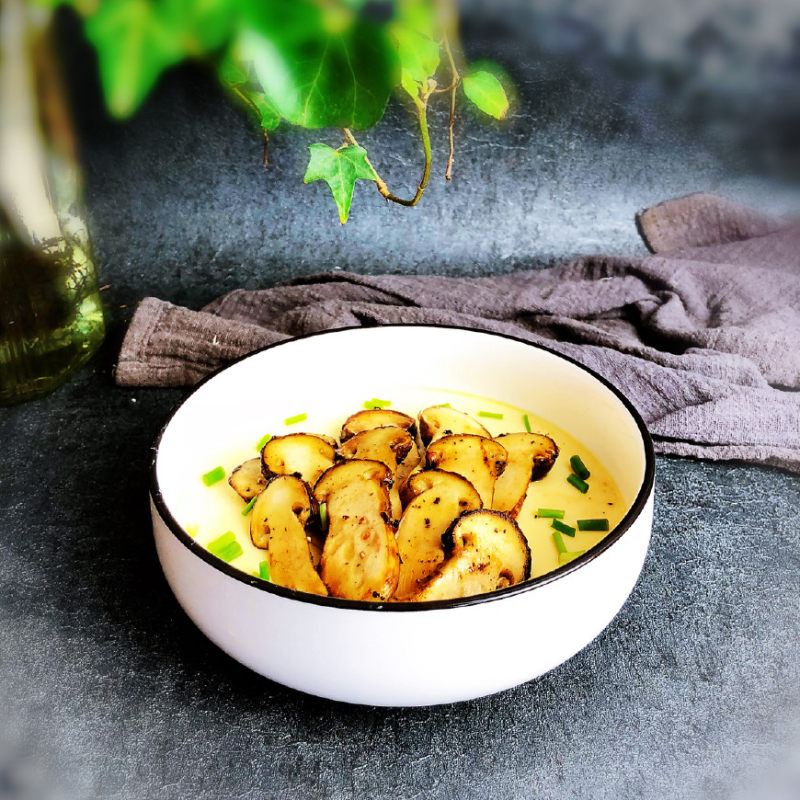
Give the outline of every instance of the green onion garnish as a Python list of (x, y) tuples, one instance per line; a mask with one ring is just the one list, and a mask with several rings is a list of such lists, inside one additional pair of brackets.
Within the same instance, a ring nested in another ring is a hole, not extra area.
[(199, 526), (195, 524), (185, 526), (185, 530), (191, 537), (196, 537), (199, 530)]
[(252, 509), (259, 495), (256, 495), (248, 502), (242, 511), (242, 516), (247, 516)]
[(570, 562), (576, 558), (582, 555), (587, 551), (583, 550), (580, 550), (578, 551), (569, 552), (563, 553), (559, 553), (559, 564), (563, 565)]
[(532, 430), (530, 424), (529, 418), (527, 413), (523, 415), (523, 420), (525, 428), (528, 433), (532, 433)]
[(202, 481), (206, 486), (210, 486), (220, 481), (225, 477), (225, 471), (222, 466), (218, 466), (202, 475)]
[(542, 508), (538, 508), (536, 516), (540, 518), (552, 518), (561, 519), (565, 516), (565, 511), (560, 509)]
[(234, 541), (216, 553), (215, 554), (217, 557), (226, 562), (229, 562), (237, 558), (243, 554), (243, 550), (240, 544), (236, 541)]
[(583, 519), (577, 520), (577, 526), (580, 531), (609, 531), (609, 521), (605, 518), (598, 518), (596, 519)]
[(502, 420), (504, 415), (501, 413), (492, 412), (488, 411), (479, 411), (477, 415), (480, 417)]
[(450, 403), (448, 402), (445, 403), (439, 404), (439, 405), (435, 407), (439, 407), (450, 408), (452, 407)]
[(570, 464), (573, 471), (579, 478), (585, 481), (590, 476), (590, 472), (582, 461), (579, 455), (573, 455), (570, 459)]
[(320, 523), (323, 531), (327, 531), (329, 524), (329, 519), (327, 509), (327, 503), (324, 502), (320, 504), (319, 509)]
[(284, 424), (287, 426), (295, 424), (307, 420), (307, 413), (301, 413), (296, 415), (288, 417), (284, 420)]
[(558, 531), (571, 537), (575, 537), (575, 528), (564, 523), (559, 521), (558, 519), (553, 519), (551, 523), (551, 527)]
[(207, 548), (212, 554), (217, 555), (219, 550), (223, 549), (235, 541), (235, 535), (233, 531), (228, 531), (215, 539), (208, 543)]
[(259, 441), (256, 445), (256, 450), (261, 451), (266, 444), (273, 437), (269, 434), (265, 434)]
[(363, 407), (366, 409), (382, 409), (391, 406), (391, 401), (378, 399), (379, 398), (373, 398), (364, 402)]
[(559, 554), (568, 553), (562, 537), (558, 531), (554, 531), (552, 535), (554, 541)]
[(270, 581), (270, 576), (269, 561), (263, 561), (259, 563), (259, 577), (266, 581)]
[(567, 481), (571, 484), (577, 489), (584, 494), (588, 491), (589, 485), (579, 477), (575, 474), (571, 474), (567, 477)]

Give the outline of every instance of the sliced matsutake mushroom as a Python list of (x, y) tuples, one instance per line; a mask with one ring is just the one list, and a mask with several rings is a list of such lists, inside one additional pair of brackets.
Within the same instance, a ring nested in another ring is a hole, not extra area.
[(464, 512), (481, 508), (480, 496), (470, 482), (459, 475), (441, 470), (429, 470), (412, 475), (409, 488), (415, 495), (405, 509), (397, 533), (397, 541), (400, 558), (400, 574), (397, 589), (394, 596), (394, 600), (411, 600), (429, 576), (444, 559), (442, 536), (450, 527), (454, 520)]
[(414, 443), (409, 433), (401, 428), (389, 426), (361, 431), (342, 443), (339, 449), (339, 455), (345, 459), (355, 459), (379, 461), (387, 466), (391, 473), (392, 485), (390, 489), (391, 512), (394, 519), (399, 519), (402, 513), (402, 509), (396, 479), (398, 464), (404, 460), (409, 453)]
[(433, 406), (423, 410), (419, 414), (419, 428), (421, 440), (426, 446), (437, 439), (454, 434), (472, 434), (491, 439), (491, 435), (485, 427), (471, 416), (462, 411), (445, 406)]
[(341, 462), (330, 468), (321, 476), (314, 488), (315, 500), (327, 503), (329, 525), (321, 559), (321, 577), (333, 596), (359, 600), (388, 600), (395, 591), (399, 574), (399, 559), (394, 530), (390, 523), (390, 503), (388, 490), (392, 480), (390, 468), (378, 461), (358, 459)]
[(508, 454), (507, 467), (498, 478), (495, 487), (492, 508), (506, 513), (515, 519), (520, 511), (530, 482), (544, 477), (552, 467), (559, 453), (556, 443), (549, 436), (533, 433), (512, 433), (499, 436), (494, 439), (505, 447)]
[(402, 412), (392, 409), (373, 408), (360, 411), (347, 418), (341, 430), (341, 442), (345, 441), (354, 435), (363, 431), (383, 427), (396, 427), (408, 431), (412, 438), (416, 435), (416, 428), (414, 418)]
[(229, 478), (229, 484), (244, 501), (249, 501), (263, 490), (266, 485), (267, 481), (262, 472), (261, 467), (261, 461), (258, 457), (245, 461), (233, 470)]
[(491, 508), (495, 482), (505, 468), (507, 457), (505, 448), (494, 440), (473, 434), (447, 435), (428, 445), (426, 455), (428, 468), (437, 468), (456, 473), (467, 479), (479, 493), (484, 507)]
[(270, 579), (273, 583), (293, 589), (326, 596), (328, 591), (314, 567), (307, 537), (306, 525), (316, 512), (315, 502), (307, 485), (295, 476), (275, 476), (259, 495), (253, 507), (250, 528), (251, 538), (255, 546), (267, 550), (269, 555)]
[(457, 519), (449, 531), (443, 536), (446, 558), (413, 600), (418, 601), (438, 600), (474, 596), (519, 583), (530, 578), (531, 556), (527, 541), (515, 521), (503, 513), (491, 510), (482, 509), (466, 513)]
[(325, 470), (332, 466), (335, 460), (335, 442), (331, 438), (307, 433), (294, 433), (271, 438), (265, 445), (261, 453), (261, 469), (267, 480), (277, 475), (292, 475), (301, 479), (313, 486)]

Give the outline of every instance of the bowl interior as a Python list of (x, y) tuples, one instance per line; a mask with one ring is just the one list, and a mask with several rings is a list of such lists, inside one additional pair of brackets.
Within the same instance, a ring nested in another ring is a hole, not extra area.
[[(289, 432), (284, 423), (286, 418), (305, 412), (307, 419), (293, 429), (311, 431), (335, 430), (369, 398), (391, 399), (393, 407), (412, 413), (441, 400), (443, 390), (490, 398), (544, 417), (581, 441), (604, 465), (615, 480), (628, 509), (640, 492), (646, 473), (646, 448), (639, 423), (616, 393), (583, 368), (551, 352), (505, 336), (457, 328), (421, 326), (388, 326), (333, 331), (289, 341), (254, 354), (224, 369), (202, 384), (178, 409), (163, 432), (156, 458), (155, 477), (166, 507), (176, 520), (190, 520), (200, 484), (199, 476), (218, 464), (230, 464), (231, 453), (248, 452), (256, 456), (255, 443), (264, 433)], [(508, 430), (523, 430), (521, 419)]]

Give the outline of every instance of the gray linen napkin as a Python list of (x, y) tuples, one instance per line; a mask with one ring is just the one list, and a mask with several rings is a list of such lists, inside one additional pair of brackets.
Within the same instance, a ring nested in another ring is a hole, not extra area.
[(197, 312), (146, 297), (137, 309), (124, 340), (116, 369), (116, 383), (125, 386), (169, 386), (190, 384), (239, 355), (290, 337), (337, 327), (391, 323), (452, 324), (502, 332), (544, 344), (575, 359), (603, 375), (630, 397), (644, 418), (661, 453), (769, 464), (800, 473), (800, 225), (766, 217), (711, 195), (697, 194), (657, 205), (637, 215), (637, 225), (653, 256), (630, 259), (589, 255), (558, 267), (479, 278), (385, 275), (371, 276), (336, 272), (301, 278), (269, 290), (230, 292)]

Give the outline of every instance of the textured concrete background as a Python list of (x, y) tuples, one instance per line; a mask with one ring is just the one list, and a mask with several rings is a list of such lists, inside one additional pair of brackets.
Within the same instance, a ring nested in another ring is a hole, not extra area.
[[(798, 25), (789, 4), (754, 5), (730, 0), (694, 2), (672, 17), (658, 1), (646, 15), (637, 4), (574, 2), (475, 4), (465, 23), (465, 42), (471, 56), (497, 58), (517, 80), (520, 104), (510, 125), (489, 127), (463, 116), (453, 185), (436, 180), (418, 210), (386, 207), (368, 183), (357, 188), (351, 223), (341, 229), (325, 186), (301, 184), (308, 135), (279, 130), (267, 171), (260, 166), (261, 144), (238, 111), (224, 104), (201, 70), (184, 68), (167, 77), (139, 116), (125, 126), (106, 121), (99, 104), (91, 59), (68, 20), (64, 28), (87, 170), (87, 198), (112, 333), (92, 367), (50, 397), (0, 414), (0, 798), (285, 798), (719, 798), (783, 800), (800, 796), (799, 481), (776, 470), (659, 458), (654, 540), (640, 581), (618, 618), (591, 646), (542, 679), (493, 697), (436, 709), (386, 710), (347, 707), (297, 694), (251, 674), (208, 643), (180, 611), (161, 576), (151, 540), (146, 499), (150, 445), (181, 391), (116, 390), (109, 375), (121, 331), (134, 303), (148, 293), (196, 307), (229, 288), (268, 286), (286, 277), (333, 268), (485, 274), (590, 251), (638, 252), (632, 216), (637, 208), (689, 190), (713, 190), (779, 213), (800, 210), (792, 135), (797, 117)], [(403, 110), (395, 107), (382, 127), (361, 137), (393, 187), (411, 189), (417, 180), (419, 156)], [(435, 158), (443, 170), (443, 137), (438, 134)]]

